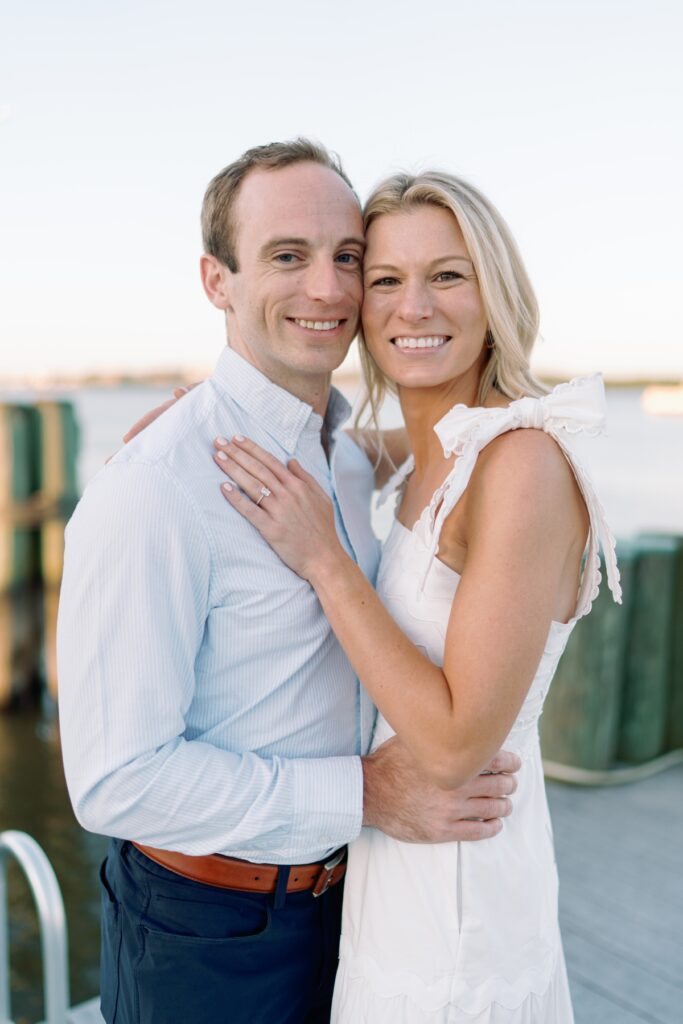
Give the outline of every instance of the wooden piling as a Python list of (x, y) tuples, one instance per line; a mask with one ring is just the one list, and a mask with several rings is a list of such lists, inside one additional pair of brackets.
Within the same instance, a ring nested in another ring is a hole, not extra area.
[(32, 459), (34, 432), (31, 411), (25, 407), (9, 404), (0, 404), (0, 592), (32, 583), (36, 569), (36, 533), (28, 510), (35, 483)]
[(642, 541), (659, 540), (664, 536), (675, 547), (674, 560), (675, 560), (672, 611), (673, 621), (671, 627), (671, 643), (668, 691), (668, 702), (665, 750), (683, 749), (683, 536), (677, 535), (672, 536), (646, 533), (642, 535)]
[(45, 514), (41, 528), (41, 577), (46, 587), (59, 587), (63, 569), (64, 528), (78, 500), (77, 477), (77, 458), (79, 442), (79, 430), (72, 404), (68, 402), (39, 402), (36, 407), (39, 420), (39, 435), (36, 453), (38, 489)]
[(674, 613), (678, 546), (675, 538), (664, 536), (643, 536), (638, 539), (638, 550), (633, 576), (633, 593), (630, 605), (629, 626), (619, 738), (617, 752), (620, 759), (632, 763), (643, 763), (663, 753), (666, 749), (673, 645)]
[(584, 769), (603, 770), (612, 766), (617, 752), (624, 671), (627, 646), (628, 614), (634, 558), (633, 546), (623, 543), (619, 547), (619, 560), (624, 598), (624, 606), (615, 605), (608, 587), (604, 583), (589, 616), (580, 620), (576, 625), (561, 659), (546, 701), (540, 723), (541, 745), (544, 757), (551, 761)]

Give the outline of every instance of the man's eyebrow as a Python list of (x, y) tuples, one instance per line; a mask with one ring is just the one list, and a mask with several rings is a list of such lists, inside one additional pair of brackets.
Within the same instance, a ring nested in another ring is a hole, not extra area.
[(260, 253), (264, 254), (277, 248), (284, 247), (306, 247), (310, 246), (310, 241), (304, 238), (288, 237), (279, 237), (268, 240), (260, 249)]
[[(299, 237), (279, 237), (268, 240), (260, 249), (260, 255), (262, 256), (279, 248), (295, 247), (300, 248), (311, 248), (311, 240)], [(362, 237), (352, 236), (343, 239), (337, 244), (337, 248), (343, 248), (352, 245), (359, 247), (363, 251), (365, 247), (365, 242)]]
[[(429, 265), (431, 267), (443, 262), (461, 261), (469, 264), (473, 266), (472, 259), (461, 255), (452, 254), (439, 257), (430, 262)], [(400, 268), (390, 264), (372, 264), (365, 267), (365, 272), (388, 271), (394, 272), (400, 269)]]
[(364, 239), (359, 237), (354, 236), (350, 236), (340, 241), (339, 248), (351, 245), (355, 245), (364, 250), (366, 244)]

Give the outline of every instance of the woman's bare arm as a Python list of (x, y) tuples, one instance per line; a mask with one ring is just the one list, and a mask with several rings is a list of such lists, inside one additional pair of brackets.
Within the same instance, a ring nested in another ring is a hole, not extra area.
[[(328, 499), (312, 478), (293, 461), (288, 469), (248, 441), (229, 444), (219, 463), (251, 499), (229, 485), (225, 498), (257, 527), (286, 563), (310, 581), (336, 634), (368, 692), (423, 769), (442, 786), (453, 789), (478, 773), (499, 749), (514, 722), (538, 666), (572, 551), (583, 542), (580, 507), (577, 514), (576, 487), (570, 468), (554, 442), (538, 431), (521, 431), (496, 439), (481, 457), (468, 487), (466, 526), (467, 558), (449, 619), (443, 670), (427, 659), (399, 629), (360, 570), (338, 543)], [(259, 508), (253, 503), (263, 482), (273, 492)]]

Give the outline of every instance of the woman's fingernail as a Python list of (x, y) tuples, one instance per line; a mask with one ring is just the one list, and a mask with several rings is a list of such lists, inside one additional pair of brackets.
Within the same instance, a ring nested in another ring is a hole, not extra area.
[(227, 482), (222, 485), (222, 489), (226, 492), (230, 492), (233, 490), (233, 486), (229, 483), (228, 484)]
[(223, 437), (217, 437), (214, 443), (218, 445), (225, 446), (229, 443), (227, 439)]
[(233, 438), (233, 440), (240, 442), (242, 442), (246, 439), (243, 435), (239, 434), (235, 434)]
[(226, 453), (222, 451), (218, 451), (217, 453), (217, 457), (218, 459), (223, 461), (227, 461), (227, 457)]

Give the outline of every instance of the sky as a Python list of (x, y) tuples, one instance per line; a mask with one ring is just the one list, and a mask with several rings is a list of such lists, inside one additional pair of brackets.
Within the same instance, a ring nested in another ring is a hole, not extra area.
[(249, 146), (304, 133), (338, 151), (361, 196), (391, 170), (443, 167), (470, 178), (494, 200), (516, 235), (540, 300), (543, 332), (533, 364), (539, 371), (568, 376), (600, 369), (613, 376), (683, 376), (683, 116), (683, 7), (678, 0), (555, 0), (411, 0), (266, 0), (249, 6), (203, 0), (194, 3), (85, 0), (2, 0), (0, 21), (0, 377), (168, 367), (211, 367), (225, 342), (222, 316), (208, 304), (198, 280), (199, 208), (209, 178)]

